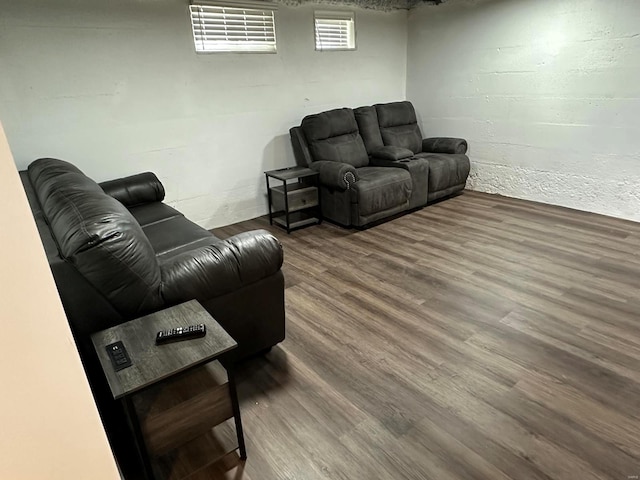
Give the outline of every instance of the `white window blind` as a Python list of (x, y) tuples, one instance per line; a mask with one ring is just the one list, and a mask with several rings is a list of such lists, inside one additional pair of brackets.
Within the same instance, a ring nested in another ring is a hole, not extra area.
[(325, 11), (316, 11), (314, 14), (316, 50), (322, 51), (329, 50), (351, 50), (355, 49), (355, 21), (353, 12)]
[(196, 52), (276, 52), (276, 45), (274, 8), (262, 6), (258, 3), (247, 6), (239, 3), (234, 4), (225, 2), (207, 3), (194, 1), (190, 6), (191, 20), (193, 31)]

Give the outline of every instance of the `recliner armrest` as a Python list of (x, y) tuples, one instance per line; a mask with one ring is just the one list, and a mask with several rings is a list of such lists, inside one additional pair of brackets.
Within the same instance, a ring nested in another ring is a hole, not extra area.
[(275, 274), (282, 267), (283, 257), (282, 246), (276, 237), (263, 229), (239, 234), (222, 241), (218, 241), (210, 245), (198, 248), (192, 251), (184, 252), (160, 264), (162, 283), (162, 296), (165, 302), (175, 303), (192, 299), (204, 300), (225, 294)]
[(466, 154), (468, 146), (466, 140), (457, 138), (441, 137), (436, 137), (434, 138), (427, 138), (422, 140), (422, 151), (429, 153), (459, 154)]
[(344, 190), (348, 189), (350, 185), (358, 181), (358, 177), (356, 169), (352, 165), (345, 163), (330, 161), (318, 161), (310, 163), (309, 167), (319, 173), (321, 184), (336, 189)]
[(159, 202), (163, 200), (165, 195), (165, 191), (163, 185), (154, 173), (148, 172), (138, 174), (113, 180), (103, 182), (99, 184), (103, 191), (117, 200), (127, 207), (132, 207), (138, 205), (154, 202)]
[(412, 158), (412, 157), (394, 161), (375, 157), (371, 157), (371, 165), (378, 167), (387, 167), (402, 168), (409, 171), (411, 165), (424, 164), (428, 166), (428, 162), (422, 158)]
[(415, 154), (410, 150), (405, 148), (394, 146), (385, 146), (376, 150), (371, 154), (372, 158), (377, 158), (392, 161), (396, 161), (411, 157)]

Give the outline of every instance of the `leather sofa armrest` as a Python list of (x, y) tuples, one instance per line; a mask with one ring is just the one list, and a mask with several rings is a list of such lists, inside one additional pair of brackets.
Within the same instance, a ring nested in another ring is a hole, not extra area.
[(358, 175), (356, 169), (352, 165), (345, 163), (329, 161), (317, 161), (312, 163), (308, 166), (319, 173), (320, 177), (320, 183), (328, 187), (343, 190), (349, 189), (350, 185), (358, 181)]
[(377, 158), (392, 161), (396, 161), (411, 157), (415, 154), (410, 150), (405, 148), (394, 146), (386, 146), (376, 150), (371, 154), (372, 158)]
[(148, 172), (138, 174), (113, 180), (103, 182), (99, 184), (103, 191), (117, 200), (127, 207), (131, 207), (143, 204), (162, 201), (165, 196), (165, 191), (163, 185), (154, 173)]
[(270, 276), (279, 271), (283, 262), (282, 246), (276, 237), (263, 229), (239, 234), (213, 244), (182, 253), (161, 263), (162, 297), (167, 303), (175, 303), (192, 299), (204, 300), (225, 294)]
[(466, 140), (457, 138), (441, 137), (436, 137), (432, 138), (423, 139), (422, 144), (422, 151), (429, 153), (459, 154), (466, 154), (468, 146)]

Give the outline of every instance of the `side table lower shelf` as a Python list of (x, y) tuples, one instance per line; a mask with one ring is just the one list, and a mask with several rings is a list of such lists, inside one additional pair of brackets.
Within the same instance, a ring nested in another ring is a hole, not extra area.
[(149, 454), (154, 475), (157, 479), (179, 480), (218, 462), (221, 458), (239, 448), (241, 457), (246, 457), (241, 430), (237, 432), (233, 424), (237, 403), (232, 381), (223, 366), (216, 360), (151, 387), (134, 395), (132, 399), (147, 450)]
[(232, 420), (228, 420), (212, 429), (207, 433), (162, 456), (155, 458), (152, 462), (156, 478), (169, 480), (186, 478), (206, 469), (218, 467), (223, 471), (227, 470), (223, 464), (226, 457), (233, 453), (237, 448), (236, 435)]
[(295, 229), (314, 224), (319, 224), (321, 221), (317, 216), (309, 214), (303, 211), (297, 211), (289, 214), (289, 225), (287, 225), (286, 213), (283, 213), (278, 216), (273, 216), (273, 221), (286, 229)]

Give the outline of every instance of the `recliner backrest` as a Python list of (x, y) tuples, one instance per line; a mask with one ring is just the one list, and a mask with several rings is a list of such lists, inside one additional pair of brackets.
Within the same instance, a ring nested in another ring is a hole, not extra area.
[(411, 102), (403, 101), (375, 105), (381, 136), (385, 146), (395, 146), (410, 149), (414, 154), (422, 152), (422, 134), (418, 125), (415, 111)]
[(357, 168), (368, 165), (369, 161), (366, 148), (358, 129), (353, 110), (349, 108), (342, 108), (307, 116), (302, 121), (301, 126), (308, 144), (310, 152), (314, 161), (330, 161), (347, 163)]

